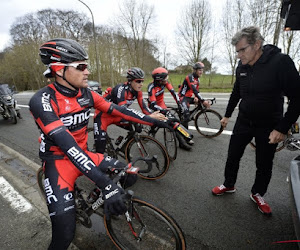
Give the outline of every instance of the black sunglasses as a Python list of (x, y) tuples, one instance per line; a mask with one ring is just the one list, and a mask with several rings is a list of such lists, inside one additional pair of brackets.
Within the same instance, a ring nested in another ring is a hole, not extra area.
[(137, 83), (143, 83), (145, 81), (143, 80), (133, 80)]

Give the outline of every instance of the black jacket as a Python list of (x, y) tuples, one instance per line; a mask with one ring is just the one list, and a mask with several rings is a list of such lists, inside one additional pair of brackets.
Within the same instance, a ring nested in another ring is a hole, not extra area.
[[(265, 45), (263, 48), (263, 54), (252, 66), (248, 65), (242, 65), (240, 61), (236, 71), (236, 79), (232, 93), (226, 110), (225, 117), (231, 117), (233, 111), (239, 101), (239, 117), (248, 121), (255, 125), (262, 126), (268, 126), (273, 128), (282, 133), (287, 133), (292, 124), (296, 121), (300, 113), (300, 77), (291, 58), (288, 55), (282, 54), (280, 49), (273, 45)], [(290, 102), (287, 111), (283, 118), (283, 106), (284, 96), (287, 96)]]

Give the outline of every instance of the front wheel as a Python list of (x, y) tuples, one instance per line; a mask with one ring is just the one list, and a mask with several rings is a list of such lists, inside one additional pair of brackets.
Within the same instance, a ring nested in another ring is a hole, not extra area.
[(8, 109), (10, 117), (10, 118), (13, 124), (17, 124), (17, 114), (14, 108), (10, 108)]
[(166, 150), (162, 144), (151, 136), (143, 135), (139, 135), (135, 137), (128, 141), (125, 150), (125, 154), (127, 162), (132, 162), (134, 158), (143, 157), (151, 157), (156, 156), (154, 157), (158, 160), (152, 165), (151, 169), (144, 161), (140, 161), (134, 165), (140, 168), (138, 175), (142, 178), (152, 180), (158, 179), (164, 176), (169, 169), (170, 161), (168, 154)]
[[(284, 141), (280, 142), (279, 142), (276, 148), (276, 151), (275, 152), (281, 151), (286, 146)], [(256, 146), (255, 139), (251, 139), (253, 140), (249, 143), (251, 147), (255, 150), (256, 150)]]
[(186, 244), (184, 234), (174, 219), (164, 211), (145, 201), (136, 197), (132, 197), (130, 201), (127, 204), (128, 210), (124, 215), (116, 217), (112, 216), (109, 220), (105, 216), (105, 227), (110, 238), (117, 247), (119, 249), (125, 249), (132, 250), (137, 249), (142, 250), (155, 249), (172, 250), (170, 249), (182, 250), (186, 249)]
[(164, 137), (164, 141), (165, 147), (168, 153), (170, 160), (173, 161), (176, 159), (177, 155), (177, 145), (176, 136), (174, 131), (170, 131), (169, 129), (165, 128), (163, 129)]
[(221, 134), (224, 128), (223, 127), (220, 122), (222, 118), (222, 117), (219, 113), (215, 111), (210, 109), (206, 109), (201, 111), (196, 114), (195, 119), (195, 126), (198, 132), (202, 135), (208, 138), (212, 138), (217, 136)]

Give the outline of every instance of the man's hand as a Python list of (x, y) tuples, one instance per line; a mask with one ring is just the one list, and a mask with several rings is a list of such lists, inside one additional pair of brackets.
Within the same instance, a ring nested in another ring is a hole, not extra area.
[(151, 114), (149, 116), (152, 118), (163, 121), (167, 120), (167, 117), (163, 114), (159, 112), (161, 111), (156, 111)]
[(120, 215), (125, 213), (127, 209), (122, 199), (122, 194), (124, 194), (124, 190), (116, 184), (112, 182), (111, 183), (107, 185), (103, 190), (102, 188), (104, 203), (104, 212), (107, 218), (111, 215)]
[(221, 120), (221, 125), (225, 128), (227, 126), (229, 119), (228, 117), (223, 117)]
[(210, 108), (210, 106), (211, 106), (209, 101), (205, 100), (204, 102), (203, 100), (203, 104), (206, 108)]
[(270, 133), (269, 138), (269, 144), (275, 144), (280, 142), (284, 140), (285, 138), (285, 134), (282, 133), (276, 130), (274, 130)]

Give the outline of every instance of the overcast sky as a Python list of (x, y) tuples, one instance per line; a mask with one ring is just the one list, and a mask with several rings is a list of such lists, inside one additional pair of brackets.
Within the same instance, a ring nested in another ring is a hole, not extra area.
[[(0, 21), (0, 52), (9, 44), (10, 35), (9, 37), (9, 30), (11, 26), (16, 20), (16, 18), (21, 17), (29, 13), (34, 13), (40, 10), (48, 8), (68, 10), (72, 10), (85, 13), (89, 17), (91, 17), (89, 10), (80, 2), (77, 0), (0, 0), (1, 3), (0, 8), (1, 23)], [(154, 5), (160, 32), (165, 37), (172, 36), (174, 28), (176, 23), (176, 19), (180, 16), (180, 11), (189, 0), (148, 0), (148, 3)], [(90, 8), (93, 13), (96, 25), (104, 24), (108, 23), (110, 18), (117, 14), (119, 9), (118, 7), (120, 0), (83, 0)], [(210, 0), (214, 14), (221, 12), (221, 6), (226, 0)]]

